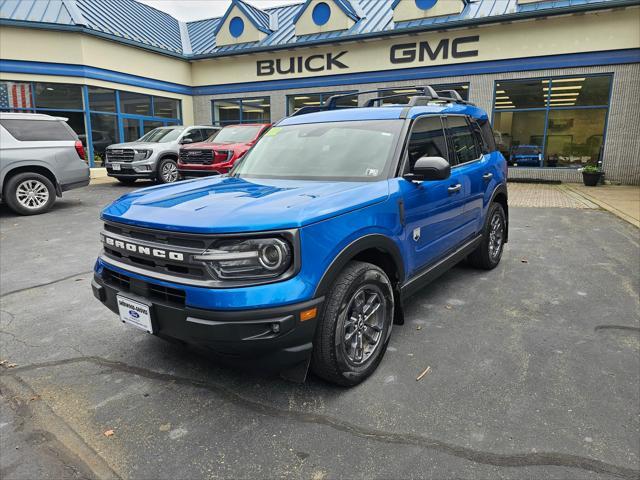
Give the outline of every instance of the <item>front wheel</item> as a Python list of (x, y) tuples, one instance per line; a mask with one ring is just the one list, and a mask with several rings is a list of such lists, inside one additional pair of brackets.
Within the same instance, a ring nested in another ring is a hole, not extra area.
[(393, 320), (394, 301), (391, 283), (383, 270), (372, 264), (353, 260), (342, 271), (327, 296), (324, 311), (316, 332), (311, 366), (314, 373), (325, 380), (344, 386), (351, 386), (360, 383), (375, 371), (385, 352)]
[(12, 177), (7, 181), (6, 188), (5, 200), (9, 207), (16, 213), (23, 215), (34, 215), (43, 213), (52, 208), (56, 198), (56, 194), (54, 184), (46, 177), (37, 173), (26, 172), (18, 174)]
[(492, 203), (489, 208), (487, 220), (484, 228), (482, 241), (475, 251), (469, 255), (468, 260), (475, 267), (487, 270), (493, 269), (499, 264), (505, 243), (507, 227), (506, 218), (503, 207), (498, 203)]
[(176, 182), (179, 178), (179, 174), (177, 164), (174, 160), (170, 159), (165, 159), (160, 162), (158, 169), (158, 181), (163, 184)]

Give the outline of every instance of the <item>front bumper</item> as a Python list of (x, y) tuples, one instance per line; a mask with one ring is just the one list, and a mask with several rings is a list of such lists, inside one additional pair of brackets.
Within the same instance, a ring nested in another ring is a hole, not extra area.
[(120, 163), (120, 170), (113, 170), (112, 163), (108, 162), (104, 165), (107, 171), (107, 175), (116, 178), (127, 178), (150, 179), (155, 179), (157, 175), (154, 162), (147, 160), (145, 161), (127, 162)]
[[(109, 269), (103, 269), (100, 274), (96, 273), (92, 283), (93, 295), (112, 311), (118, 313), (116, 296), (120, 295), (149, 305), (155, 335), (169, 339), (174, 339), (203, 348), (223, 359), (232, 360), (234, 364), (242, 364), (265, 367), (269, 370), (279, 371), (308, 360), (311, 353), (317, 320), (321, 314), (323, 297), (296, 304), (270, 308), (239, 310), (212, 310), (188, 307), (178, 289), (170, 289), (129, 276), (122, 282), (122, 274), (117, 273), (112, 277)], [(302, 321), (299, 313), (317, 307), (317, 313), (314, 319)]]

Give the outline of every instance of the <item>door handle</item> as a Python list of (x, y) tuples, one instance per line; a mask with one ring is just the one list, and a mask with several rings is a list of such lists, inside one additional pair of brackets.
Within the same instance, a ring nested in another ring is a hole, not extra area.
[(493, 178), (493, 174), (491, 173), (487, 173), (482, 176), (482, 178), (486, 181), (488, 181), (492, 179)]
[(450, 195), (451, 194), (457, 193), (462, 189), (462, 185), (460, 184), (456, 184), (456, 185), (448, 187), (448, 191)]

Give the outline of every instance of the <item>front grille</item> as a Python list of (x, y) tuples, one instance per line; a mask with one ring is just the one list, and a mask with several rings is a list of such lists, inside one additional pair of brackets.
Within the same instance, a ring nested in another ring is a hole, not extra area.
[(108, 162), (132, 162), (134, 159), (134, 149), (106, 149), (106, 158)]
[[(152, 272), (179, 278), (202, 281), (210, 280), (211, 276), (202, 262), (193, 261), (190, 257), (203, 253), (212, 241), (211, 237), (207, 239), (200, 236), (185, 234), (179, 234), (128, 226), (121, 224), (105, 223), (103, 235), (114, 241), (119, 240), (121, 244), (103, 242), (104, 252), (105, 257), (127, 265)], [(158, 250), (164, 252), (161, 256), (155, 255)], [(144, 247), (144, 251), (134, 247)], [(134, 248), (126, 248), (127, 245)], [(180, 254), (181, 258), (175, 256)]]
[(181, 150), (179, 155), (181, 163), (192, 164), (196, 164), (209, 165), (213, 164), (214, 158), (214, 154), (213, 150)]
[(102, 279), (109, 285), (115, 288), (120, 292), (130, 292), (166, 303), (170, 303), (185, 306), (186, 292), (183, 290), (167, 287), (144, 281), (135, 279), (123, 274), (117, 272), (108, 268), (103, 268)]
[(105, 268), (103, 271), (103, 277), (104, 281), (121, 291), (130, 291), (131, 285), (130, 277), (124, 275), (112, 270)]

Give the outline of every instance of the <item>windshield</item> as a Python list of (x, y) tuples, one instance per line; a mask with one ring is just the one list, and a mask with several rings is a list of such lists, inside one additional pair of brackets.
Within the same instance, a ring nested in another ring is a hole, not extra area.
[(157, 128), (152, 130), (146, 134), (138, 140), (139, 142), (158, 143), (164, 143), (173, 141), (177, 140), (182, 132), (184, 131), (185, 127), (177, 127), (175, 128)]
[(402, 120), (375, 120), (309, 124), (274, 127), (266, 134), (235, 168), (232, 174), (239, 177), (284, 178), (348, 180), (352, 181), (365, 180), (378, 180), (387, 174), (393, 153), (403, 124)]
[(215, 137), (215, 143), (224, 143), (228, 144), (237, 143), (248, 143), (255, 139), (259, 132), (264, 127), (260, 125), (254, 126), (255, 125), (247, 126), (229, 126), (222, 129)]

